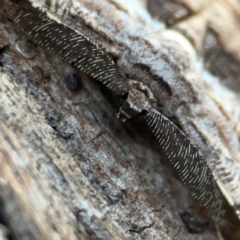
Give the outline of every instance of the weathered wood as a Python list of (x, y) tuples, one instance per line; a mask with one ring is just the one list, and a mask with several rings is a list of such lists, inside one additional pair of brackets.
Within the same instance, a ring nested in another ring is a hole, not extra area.
[[(212, 224), (199, 234), (190, 234), (185, 227), (179, 215), (180, 212), (188, 211), (202, 222), (208, 221), (206, 216), (200, 214), (201, 210), (194, 204), (187, 191), (177, 179), (159, 150), (151, 134), (143, 128), (139, 119), (135, 119), (123, 125), (115, 116), (117, 109), (104, 95), (101, 86), (84, 74), (80, 73), (34, 44), (2, 14), (0, 25), (0, 124), (0, 195), (1, 215), (4, 232), (16, 239), (187, 239), (219, 239)], [(87, 10), (84, 15), (72, 19), (73, 29), (81, 22), (79, 29), (83, 29), (88, 34), (114, 57), (122, 55), (124, 47), (108, 31), (112, 26), (99, 28), (97, 18), (88, 18)], [(201, 42), (194, 32), (190, 37), (190, 23), (197, 24), (192, 21), (181, 21), (177, 20), (173, 27), (181, 31), (189, 37), (197, 51), (201, 52)], [(100, 1), (98, 7), (102, 7), (117, 23), (120, 14), (121, 5)], [(55, 14), (61, 18), (62, 10), (66, 7), (70, 11), (61, 19), (71, 26), (72, 9), (66, 0), (64, 6), (57, 8)], [(66, 81), (77, 79), (75, 74), (81, 77), (83, 85), (74, 92), (68, 89)], [(227, 44), (226, 37), (230, 32), (222, 34), (220, 49), (240, 49), (236, 43)], [(232, 17), (237, 18), (237, 14), (233, 16), (231, 8), (222, 15), (227, 22)], [(218, 22), (212, 21), (212, 26), (220, 32), (224, 32)], [(200, 8), (185, 6), (191, 13), (198, 12)], [(85, 4), (86, 9), (97, 8), (97, 3)], [(125, 23), (121, 23), (118, 30), (122, 32)], [(45, 1), (31, 1), (41, 5)], [(169, 3), (156, 3), (158, 7)], [(129, 14), (129, 18), (134, 19), (134, 14)], [(18, 3), (25, 5), (25, 0)], [(207, 20), (200, 18), (200, 23)], [(217, 7), (213, 8), (221, 14)], [(237, 36), (237, 31), (231, 38)], [(233, 24), (237, 29), (237, 23)]]

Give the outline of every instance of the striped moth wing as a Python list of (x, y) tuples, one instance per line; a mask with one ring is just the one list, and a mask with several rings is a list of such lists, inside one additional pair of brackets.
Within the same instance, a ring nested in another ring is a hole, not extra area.
[(128, 89), (126, 78), (121, 70), (105, 52), (89, 39), (80, 33), (69, 27), (59, 23), (51, 19), (42, 13), (37, 11), (30, 10), (20, 7), (10, 4), (12, 5), (8, 5), (8, 11), (10, 19), (19, 27), (24, 30), (24, 32), (38, 44), (53, 53), (59, 56), (60, 58), (74, 67), (88, 74), (92, 77), (101, 82), (112, 91), (124, 98), (127, 97)]
[(218, 184), (205, 160), (197, 148), (183, 132), (166, 117), (154, 109), (151, 109), (145, 113), (146, 122), (149, 128), (159, 143), (162, 150), (173, 167), (181, 181), (187, 188), (192, 196), (198, 203), (212, 220), (221, 226), (225, 226), (229, 231), (227, 234), (231, 232), (238, 234), (239, 219), (234, 208), (229, 203)]
[(224, 218), (225, 212), (223, 206), (224, 202), (222, 194), (208, 166), (198, 150), (191, 142), (184, 133), (167, 118), (157, 111), (152, 109), (147, 112), (145, 117), (147, 125), (152, 132), (159, 143), (164, 153), (177, 173), (180, 179), (189, 190), (191, 195), (214, 221), (220, 222)]

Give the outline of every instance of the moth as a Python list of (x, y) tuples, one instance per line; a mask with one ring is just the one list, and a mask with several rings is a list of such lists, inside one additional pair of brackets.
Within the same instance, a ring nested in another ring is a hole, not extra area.
[[(34, 40), (34, 41), (76, 68), (88, 74), (103, 84), (118, 96), (123, 102), (117, 115), (122, 121), (135, 117), (139, 115), (143, 115), (147, 125), (159, 143), (159, 146), (165, 154), (175, 170), (183, 184), (186, 186), (192, 196), (205, 211), (208, 216), (215, 222), (221, 225), (225, 225), (231, 215), (233, 223), (238, 222), (238, 218), (235, 213), (233, 208), (229, 203), (224, 194), (222, 188), (218, 184), (212, 172), (198, 147), (189, 139), (187, 135), (168, 118), (158, 111), (157, 106), (164, 105), (166, 99), (162, 98), (160, 103), (157, 103), (154, 95), (154, 91), (148, 85), (135, 80), (127, 79), (121, 68), (117, 66), (109, 56), (91, 40), (79, 32), (63, 24), (58, 23), (39, 12), (26, 9), (13, 5), (8, 5), (9, 16), (16, 26), (23, 28), (27, 35)], [(156, 76), (149, 73), (149, 67), (141, 63), (136, 63), (133, 68), (141, 70), (142, 74), (148, 78), (157, 78)], [(163, 94), (170, 95), (170, 91), (163, 81), (159, 89), (163, 90)], [(163, 110), (163, 113), (169, 113)]]

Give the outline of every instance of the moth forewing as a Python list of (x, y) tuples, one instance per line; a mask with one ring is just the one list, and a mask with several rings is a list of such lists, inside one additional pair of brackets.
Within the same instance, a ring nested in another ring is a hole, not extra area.
[(53, 53), (58, 55), (65, 61), (78, 69), (87, 73), (101, 82), (114, 92), (124, 97), (127, 93), (128, 89), (125, 76), (108, 55), (88, 38), (72, 29), (51, 19), (38, 11), (32, 11), (13, 5), (7, 5), (7, 11), (9, 12), (9, 16), (14, 22), (18, 26), (25, 29), (29, 37), (33, 38), (37, 43)]
[(224, 202), (222, 194), (212, 174), (205, 161), (198, 150), (185, 135), (185, 134), (166, 118), (155, 110), (150, 110), (146, 115), (147, 124), (159, 142), (164, 152), (178, 174), (182, 182), (186, 185), (194, 199), (204, 208), (209, 216), (214, 220), (221, 223), (225, 216)]

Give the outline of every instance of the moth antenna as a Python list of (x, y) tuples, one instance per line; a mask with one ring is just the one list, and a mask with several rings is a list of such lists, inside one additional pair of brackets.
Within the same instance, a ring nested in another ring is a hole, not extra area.
[(7, 6), (8, 16), (15, 24), (26, 32), (28, 36), (34, 40), (38, 44), (60, 57), (64, 61), (70, 64), (76, 68), (88, 74), (108, 87), (115, 93), (121, 96), (126, 96), (128, 93), (128, 84), (125, 76), (118, 66), (114, 62), (109, 55), (106, 54), (102, 49), (89, 39), (79, 32), (61, 23), (61, 24), (49, 18), (44, 14), (40, 12), (26, 9), (12, 4)]
[(226, 212), (224, 204), (226, 203), (221, 191), (210, 169), (200, 153), (183, 132), (167, 118), (157, 111), (151, 108), (145, 115), (146, 123), (160, 144), (163, 151), (183, 183), (189, 190), (192, 196), (205, 211), (208, 216), (213, 220), (221, 224), (225, 216)]

